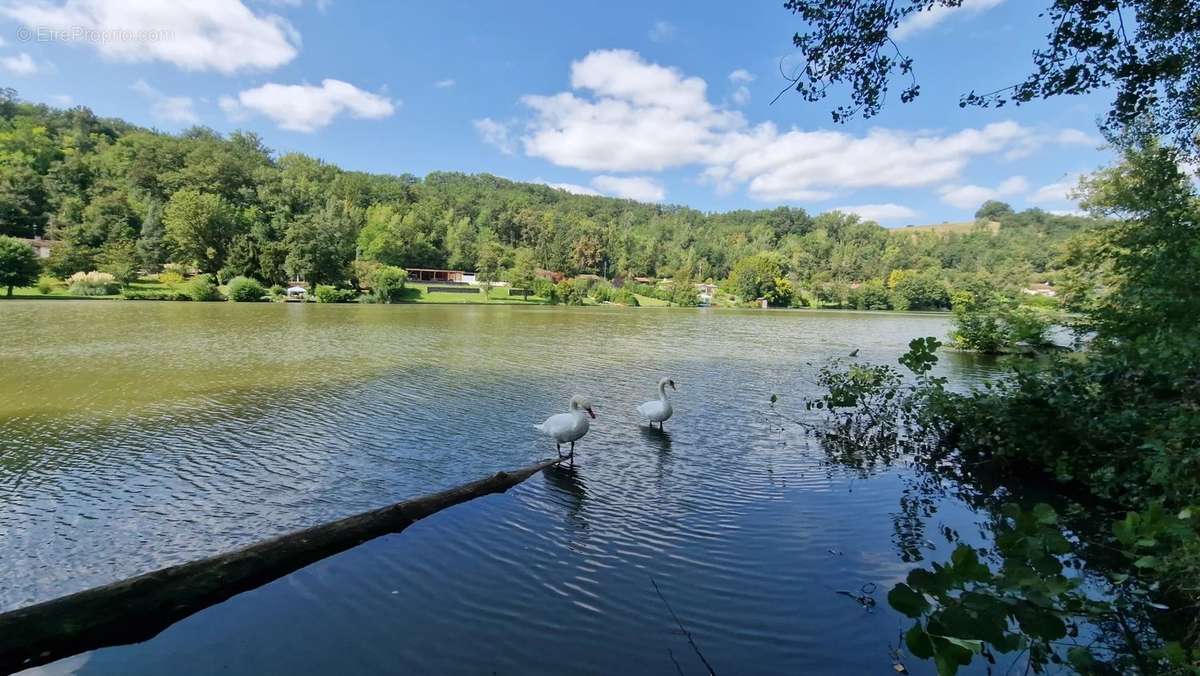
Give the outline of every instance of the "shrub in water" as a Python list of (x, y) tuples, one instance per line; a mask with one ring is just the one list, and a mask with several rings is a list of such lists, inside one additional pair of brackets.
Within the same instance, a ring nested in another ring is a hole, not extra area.
[(371, 293), (378, 302), (387, 303), (397, 302), (403, 297), (408, 272), (402, 268), (391, 266), (380, 266), (373, 271), (370, 276)]
[(355, 290), (349, 289), (339, 289), (330, 285), (318, 285), (315, 291), (315, 295), (318, 303), (342, 303), (354, 301), (358, 295)]
[(127, 287), (121, 290), (122, 297), (127, 300), (136, 300), (185, 301), (191, 299), (180, 291), (172, 289), (140, 289), (131, 287)]
[(627, 289), (615, 289), (612, 294), (611, 302), (622, 305), (633, 307), (639, 306), (639, 303), (635, 295)]
[(542, 277), (538, 277), (533, 280), (532, 287), (533, 293), (537, 296), (543, 298), (552, 303), (558, 303), (558, 297), (557, 288), (554, 283), (549, 280)]
[(103, 272), (92, 271), (90, 272), (77, 272), (70, 276), (67, 281), (70, 294), (81, 296), (99, 296), (115, 294), (120, 286), (113, 275)]
[(228, 282), (227, 287), (226, 294), (230, 301), (237, 302), (257, 302), (262, 300), (267, 292), (258, 281), (252, 278), (242, 276), (238, 276), (233, 278)]
[(182, 294), (191, 300), (199, 302), (219, 300), (221, 297), (219, 290), (211, 275), (205, 274), (200, 274), (193, 278), (183, 286), (181, 290)]

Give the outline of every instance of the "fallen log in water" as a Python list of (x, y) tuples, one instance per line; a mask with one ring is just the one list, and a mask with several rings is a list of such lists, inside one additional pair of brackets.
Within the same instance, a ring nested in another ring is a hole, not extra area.
[(210, 558), (146, 573), (132, 578), (0, 614), (0, 671), (7, 674), (98, 648), (145, 641), (181, 619), (234, 596), (277, 579), (317, 561), (383, 535), (398, 532), (415, 522), (446, 508), (489, 494), (503, 492), (560, 460), (549, 459), (520, 469), (501, 473), (460, 486), (288, 534)]

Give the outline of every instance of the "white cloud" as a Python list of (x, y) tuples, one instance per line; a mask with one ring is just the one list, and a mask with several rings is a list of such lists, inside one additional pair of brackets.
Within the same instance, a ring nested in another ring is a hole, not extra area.
[(14, 75), (21, 76), (27, 76), (35, 74), (39, 69), (38, 65), (28, 53), (22, 52), (19, 55), (0, 58), (0, 66), (6, 71)]
[(746, 105), (751, 99), (751, 93), (746, 84), (754, 80), (756, 77), (744, 69), (737, 69), (730, 73), (728, 77), (731, 83), (738, 85), (731, 98), (736, 105), (742, 106)]
[(607, 194), (643, 202), (661, 202), (665, 197), (665, 190), (661, 183), (649, 177), (639, 176), (620, 177), (605, 175), (595, 176), (591, 182), (594, 187)]
[(483, 141), (498, 148), (504, 154), (513, 154), (516, 150), (516, 141), (511, 137), (509, 125), (495, 120), (489, 117), (473, 120), (473, 125)]
[[(700, 180), (725, 193), (744, 187), (752, 198), (767, 201), (813, 201), (864, 188), (906, 188), (942, 185), (956, 181), (971, 160), (1028, 146), (1047, 134), (1007, 120), (957, 131), (908, 131), (875, 127), (861, 136), (843, 132), (779, 128), (772, 122), (750, 125), (741, 112), (711, 103), (705, 80), (647, 61), (635, 52), (624, 50), (593, 51), (571, 65), (570, 91), (547, 95), (527, 95), (520, 100), (532, 113), (519, 140), (526, 154), (560, 166), (596, 172), (654, 172), (677, 167), (696, 167)], [(512, 149), (514, 136), (506, 126), (488, 141)], [(736, 70), (728, 76), (731, 82), (745, 80)]]
[(215, 71), (227, 74), (246, 69), (272, 69), (291, 61), (298, 53), (299, 35), (286, 20), (274, 14), (256, 14), (239, 0), (174, 0), (167, 2), (152, 0), (68, 0), (60, 5), (38, 0), (23, 3), (10, 0), (0, 5), (0, 13), (21, 23), (31, 30), (46, 32), (51, 41), (84, 44), (96, 49), (105, 58), (123, 62), (165, 61), (187, 71)]
[(597, 190), (577, 184), (560, 182), (551, 182), (536, 177), (533, 182), (541, 183), (553, 188), (574, 194), (592, 196), (598, 196), (602, 194)]
[(1000, 5), (1004, 0), (963, 0), (960, 7), (951, 7), (936, 3), (931, 5), (929, 9), (911, 14), (904, 20), (891, 33), (891, 37), (897, 40), (902, 40), (916, 34), (933, 28), (948, 18), (964, 14), (977, 14)]
[(647, 36), (654, 42), (662, 43), (671, 40), (677, 32), (677, 27), (669, 22), (664, 20), (659, 20), (654, 23)]
[(1078, 187), (1079, 179), (1079, 174), (1067, 174), (1062, 180), (1042, 186), (1026, 199), (1031, 204), (1055, 205), (1074, 204), (1076, 200), (1070, 199), (1070, 194)]
[(282, 129), (310, 133), (329, 125), (335, 117), (344, 112), (355, 118), (366, 119), (379, 119), (393, 115), (398, 103), (380, 95), (367, 92), (340, 80), (326, 79), (319, 85), (286, 85), (271, 83), (240, 92), (236, 97), (220, 97), (219, 106), (234, 118), (242, 117), (246, 112), (256, 112), (270, 118)]
[(728, 178), (738, 182), (747, 182), (750, 196), (766, 201), (815, 199), (814, 193), (877, 187), (907, 188), (934, 185), (957, 177), (972, 158), (999, 151), (1026, 133), (1025, 128), (1013, 122), (998, 122), (976, 129), (966, 129), (950, 134), (873, 129), (862, 138), (839, 132), (793, 130), (780, 134), (771, 123), (757, 126), (750, 134), (734, 134), (717, 153), (731, 155)]
[(591, 91), (596, 95), (594, 101), (565, 92), (549, 96), (526, 95), (521, 101), (535, 112), (523, 141), (526, 153), (562, 165), (586, 170), (627, 171), (659, 170), (703, 161), (719, 141), (719, 133), (745, 124), (739, 113), (718, 111), (707, 101), (705, 81), (697, 77), (686, 78), (676, 70), (645, 62), (635, 52), (623, 50), (595, 51), (571, 65), (571, 87)]
[(735, 84), (743, 84), (755, 80), (755, 76), (745, 69), (736, 69), (729, 74), (729, 80)]
[(976, 185), (959, 185), (945, 186), (939, 191), (943, 202), (962, 209), (972, 209), (978, 207), (987, 201), (1023, 194), (1029, 190), (1028, 181), (1022, 176), (1014, 176), (1007, 179), (994, 188)]
[(185, 124), (197, 124), (200, 120), (193, 108), (193, 101), (190, 97), (182, 96), (167, 96), (148, 84), (145, 80), (140, 79), (131, 84), (131, 90), (151, 101), (151, 111), (155, 116), (174, 122)]
[(453, 79), (444, 79), (434, 83), (434, 86), (438, 88), (451, 88), (456, 85), (456, 81)]
[(1055, 136), (1055, 142), (1066, 145), (1087, 145), (1094, 146), (1099, 145), (1100, 141), (1094, 137), (1080, 130), (1071, 128), (1060, 130)]
[(876, 221), (887, 221), (916, 218), (920, 213), (910, 208), (893, 203), (885, 203), (881, 204), (869, 204), (837, 207), (832, 210), (856, 214), (865, 220)]

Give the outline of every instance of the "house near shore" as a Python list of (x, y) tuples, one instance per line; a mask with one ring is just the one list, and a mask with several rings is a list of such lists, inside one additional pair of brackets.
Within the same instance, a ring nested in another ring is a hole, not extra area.
[(54, 247), (61, 243), (56, 240), (51, 240), (43, 239), (40, 235), (33, 238), (16, 238), (31, 246), (34, 250), (37, 257), (41, 259), (49, 258)]
[[(462, 284), (469, 283), (465, 280), (466, 272), (459, 270), (407, 268), (409, 281), (418, 282), (446, 284)], [(472, 280), (474, 279), (474, 274), (470, 273)]]
[(1025, 294), (1052, 298), (1058, 296), (1056, 291), (1049, 283), (1036, 283), (1022, 289)]

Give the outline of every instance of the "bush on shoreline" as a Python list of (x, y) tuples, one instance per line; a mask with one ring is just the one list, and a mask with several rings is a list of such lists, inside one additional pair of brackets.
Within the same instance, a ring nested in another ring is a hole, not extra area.
[(263, 301), (267, 293), (263, 286), (255, 279), (241, 276), (237, 276), (230, 280), (226, 286), (226, 294), (229, 300), (233, 302), (256, 302)]

